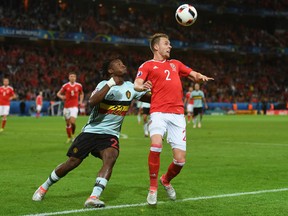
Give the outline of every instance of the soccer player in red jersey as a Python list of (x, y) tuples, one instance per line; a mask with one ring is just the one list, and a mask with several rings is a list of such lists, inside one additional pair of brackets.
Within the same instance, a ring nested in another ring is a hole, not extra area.
[(167, 132), (167, 141), (171, 146), (173, 154), (173, 160), (165, 174), (161, 176), (160, 181), (166, 191), (169, 198), (175, 201), (176, 197), (176, 193), (170, 182), (175, 177), (179, 174), (185, 163), (186, 155), (186, 123), (184, 113), (183, 95), (182, 84), (180, 78), (181, 76), (186, 77), (195, 82), (201, 82), (213, 79), (195, 71), (177, 60), (173, 59), (169, 60), (172, 47), (170, 43), (169, 38), (166, 34), (158, 33), (150, 37), (150, 48), (153, 53), (153, 59), (146, 61), (139, 67), (137, 76), (134, 82), (134, 87), (136, 91), (143, 91), (151, 88), (152, 96), (151, 100), (149, 129), (151, 142), (150, 151), (148, 159), (150, 182), (149, 192), (147, 198), (148, 204), (153, 205), (157, 204), (158, 175), (160, 164), (160, 154), (162, 150), (162, 139)]
[(43, 93), (44, 92), (40, 91), (36, 98), (35, 102), (36, 104), (36, 118), (39, 118), (40, 116), (41, 111), (43, 104)]
[(83, 103), (84, 95), (83, 89), (81, 84), (77, 82), (76, 81), (77, 76), (75, 72), (70, 72), (68, 77), (69, 81), (61, 87), (61, 89), (57, 92), (57, 96), (64, 101), (64, 105), (63, 114), (65, 118), (66, 124), (66, 132), (68, 137), (67, 142), (68, 143), (72, 142), (73, 141), (76, 127), (76, 119), (78, 115), (78, 105)]
[(3, 86), (0, 87), (0, 116), (2, 116), (2, 122), (0, 130), (0, 132), (3, 132), (7, 121), (7, 116), (9, 115), (10, 107), (10, 101), (15, 98), (16, 98), (16, 96), (12, 87), (10, 86), (9, 85), (9, 79), (7, 78), (3, 78)]
[(187, 118), (187, 122), (190, 123), (192, 114), (193, 112), (193, 103), (194, 105), (193, 97), (191, 100), (190, 96), (193, 90), (193, 88), (191, 85), (185, 95), (184, 104), (185, 106), (186, 104)]

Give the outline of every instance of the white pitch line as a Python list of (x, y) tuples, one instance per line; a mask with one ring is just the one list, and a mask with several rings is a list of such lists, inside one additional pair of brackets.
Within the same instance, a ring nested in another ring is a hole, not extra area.
[[(281, 189), (262, 190), (258, 191), (246, 192), (235, 193), (229, 194), (225, 194), (210, 196), (206, 196), (190, 198), (187, 198), (175, 201), (176, 202), (196, 201), (200, 200), (204, 200), (221, 198), (234, 197), (246, 195), (252, 195), (268, 193), (274, 193), (279, 192), (288, 191), (288, 188), (279, 188)], [(58, 212), (40, 213), (36, 214), (22, 215), (25, 216), (42, 216), (57, 215), (68, 214), (85, 212), (92, 211), (100, 211), (112, 209), (127, 208), (145, 206), (149, 205), (146, 203), (139, 203), (137, 204), (118, 205), (116, 206), (109, 206), (102, 208), (96, 208), (80, 209), (70, 210)], [(162, 204), (167, 203), (163, 201), (159, 201), (161, 202), (157, 202), (157, 204)]]

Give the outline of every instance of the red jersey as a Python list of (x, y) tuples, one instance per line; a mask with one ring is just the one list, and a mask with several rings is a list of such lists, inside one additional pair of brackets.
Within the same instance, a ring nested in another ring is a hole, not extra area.
[(79, 93), (81, 93), (83, 91), (82, 86), (81, 84), (76, 82), (73, 84), (72, 84), (69, 82), (62, 86), (60, 90), (61, 94), (65, 94), (66, 100), (65, 98), (64, 108), (78, 107), (78, 103)]
[(41, 105), (42, 107), (43, 101), (43, 97), (39, 95), (36, 97), (36, 105)]
[(0, 105), (2, 106), (6, 106), (8, 105), (9, 107), (10, 103), (10, 98), (15, 95), (13, 88), (10, 86), (5, 87), (4, 85), (0, 87)]
[[(185, 96), (186, 97), (186, 100), (187, 102), (189, 101), (189, 103), (188, 104), (192, 104), (193, 105), (194, 104), (194, 101), (193, 98), (190, 99), (191, 92), (187, 92)], [(190, 101), (189, 101), (190, 100)]]
[(156, 112), (171, 113), (180, 114), (184, 114), (184, 106), (182, 98), (183, 94), (182, 85), (180, 77), (183, 76), (188, 76), (192, 69), (186, 66), (181, 62), (177, 60), (171, 59), (173, 60), (166, 60), (162, 61), (150, 60), (145, 62), (139, 67), (138, 72), (136, 79), (140, 78), (146, 81), (148, 80), (152, 82), (152, 90), (151, 88), (152, 95), (151, 102), (150, 113)]

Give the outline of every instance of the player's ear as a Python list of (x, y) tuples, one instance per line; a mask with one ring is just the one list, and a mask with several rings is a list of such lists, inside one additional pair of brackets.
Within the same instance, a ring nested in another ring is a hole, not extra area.
[(110, 77), (113, 73), (113, 69), (111, 68), (110, 67), (107, 71)]

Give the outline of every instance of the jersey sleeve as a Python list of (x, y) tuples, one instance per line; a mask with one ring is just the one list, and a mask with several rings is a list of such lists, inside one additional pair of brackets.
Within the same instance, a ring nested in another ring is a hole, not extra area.
[(103, 88), (107, 81), (102, 81), (99, 83), (98, 84), (94, 90), (91, 94), (90, 99), (95, 93)]
[(187, 77), (193, 69), (189, 67), (182, 63), (183, 62), (178, 61), (179, 69), (179, 75), (183, 77)]
[(61, 90), (60, 88), (60, 93), (63, 93), (61, 94), (65, 93), (65, 85), (62, 85)]
[(145, 81), (147, 79), (148, 73), (148, 66), (147, 68), (148, 63), (146, 62), (142, 64), (138, 69), (137, 76), (136, 74), (136, 79), (139, 78), (143, 79)]

